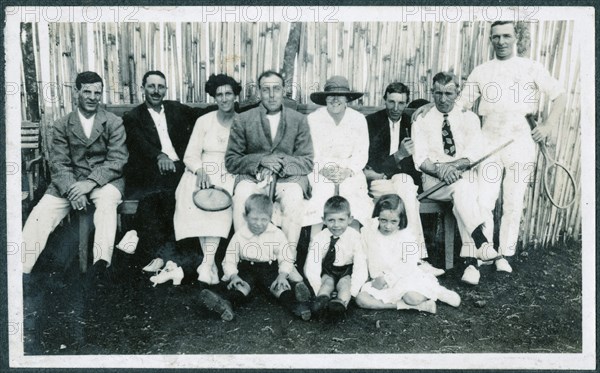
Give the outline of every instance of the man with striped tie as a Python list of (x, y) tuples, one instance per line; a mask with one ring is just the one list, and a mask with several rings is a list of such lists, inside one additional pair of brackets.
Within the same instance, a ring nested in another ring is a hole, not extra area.
[(463, 243), (460, 256), (465, 258), (466, 267), (461, 281), (477, 286), (480, 277), (477, 260), (494, 260), (498, 255), (492, 241), (491, 223), (484, 220), (488, 215), (482, 209), (478, 200), (478, 184), (475, 170), (469, 170), (460, 175), (470, 164), (484, 155), (483, 141), (479, 118), (472, 111), (466, 111), (454, 105), (459, 93), (459, 83), (453, 73), (440, 72), (433, 77), (432, 89), (435, 105), (425, 116), (421, 116), (413, 123), (412, 134), (415, 150), (413, 156), (415, 167), (423, 172), (422, 179), (423, 187), (425, 191), (442, 181), (448, 184), (428, 197), (435, 200), (452, 201), (454, 205), (453, 212), (456, 218)]

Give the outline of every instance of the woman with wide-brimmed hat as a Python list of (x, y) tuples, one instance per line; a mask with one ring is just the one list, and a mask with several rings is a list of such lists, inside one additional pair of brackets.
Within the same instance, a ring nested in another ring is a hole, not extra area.
[[(313, 142), (315, 156), (313, 173), (311, 178), (312, 197), (309, 201), (304, 225), (319, 225), (323, 216), (323, 207), (326, 200), (337, 192), (350, 202), (352, 212), (355, 218), (364, 224), (369, 220), (373, 205), (368, 193), (368, 188), (363, 171), (368, 159), (369, 138), (367, 123), (365, 117), (357, 111), (347, 106), (348, 103), (362, 97), (363, 93), (351, 90), (347, 78), (340, 76), (333, 76), (327, 80), (323, 91), (312, 93), (310, 97), (313, 102), (323, 106), (307, 116)], [(313, 233), (319, 229), (313, 229)]]

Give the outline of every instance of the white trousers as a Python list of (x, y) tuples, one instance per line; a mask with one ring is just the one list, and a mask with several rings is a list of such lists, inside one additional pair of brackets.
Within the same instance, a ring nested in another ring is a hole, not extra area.
[(418, 187), (411, 176), (407, 174), (402, 173), (393, 176), (390, 180), (376, 180), (372, 181), (370, 190), (374, 198), (378, 198), (385, 194), (397, 194), (402, 200), (405, 206), (408, 224), (407, 228), (411, 230), (420, 248), (420, 256), (422, 259), (428, 257), (420, 214), (420, 203), (417, 199), (417, 193)]
[[(281, 228), (290, 244), (297, 245), (299, 239), (304, 217), (304, 211), (305, 207), (302, 189), (299, 184), (290, 182), (281, 182), (276, 184), (275, 200), (279, 203), (281, 210)], [(233, 197), (233, 219), (234, 229), (237, 231), (246, 224), (243, 216), (245, 209), (244, 205), (247, 198), (251, 195), (257, 193), (268, 194), (268, 189), (259, 187), (256, 183), (246, 180), (242, 180), (236, 185)]]
[[(34, 208), (28, 218), (23, 229), (22, 260), (24, 273), (30, 273), (38, 258), (45, 247), (49, 236), (64, 217), (68, 214), (72, 207), (68, 199), (45, 194), (40, 201)], [(117, 206), (122, 202), (122, 196), (118, 189), (111, 184), (107, 184), (102, 187), (94, 189), (88, 196), (95, 205), (94, 219), (95, 231), (93, 253), (93, 259), (94, 263), (101, 259), (111, 264), (117, 225)]]
[(491, 151), (512, 138), (514, 142), (491, 158), (481, 167), (480, 202), (491, 215), (502, 188), (502, 215), (500, 223), (499, 242), (498, 252), (505, 256), (513, 256), (516, 250), (525, 195), (529, 183), (535, 175), (535, 143), (529, 133), (529, 129), (523, 116), (510, 118), (518, 123), (512, 123), (512, 127), (525, 128), (517, 133), (511, 132), (509, 137), (505, 136), (500, 137), (496, 129), (501, 125), (506, 126), (506, 122), (500, 123), (506, 117), (491, 116), (484, 118), (483, 133), (487, 143), (487, 148)]
[[(431, 194), (428, 198), (441, 201), (453, 201), (453, 212), (456, 218), (459, 231), (461, 236), (462, 245), (460, 257), (475, 257), (475, 244), (471, 235), (474, 230), (484, 222), (483, 232), (489, 242), (492, 242), (493, 234), (493, 218), (491, 211), (487, 213), (484, 206), (480, 202), (478, 198), (479, 188), (479, 183), (476, 172), (472, 171), (463, 172), (462, 178), (450, 185), (446, 186)], [(423, 173), (423, 189), (426, 190), (436, 185), (441, 180)]]

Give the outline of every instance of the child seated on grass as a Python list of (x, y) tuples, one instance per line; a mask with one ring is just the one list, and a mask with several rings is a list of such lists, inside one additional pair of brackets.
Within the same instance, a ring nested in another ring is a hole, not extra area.
[(414, 309), (425, 312), (436, 313), (436, 299), (440, 300), (455, 307), (460, 306), (460, 296), (455, 292), (442, 287), (435, 276), (420, 269), (418, 265), (420, 257), (419, 246), (413, 234), (407, 227), (407, 219), (403, 201), (398, 195), (388, 194), (380, 197), (375, 206), (372, 218), (378, 218), (371, 227), (365, 226), (361, 231), (365, 253), (365, 257), (356, 259), (354, 265), (355, 271), (363, 277), (363, 281), (367, 280), (365, 268), (367, 268), (370, 281), (364, 284), (356, 298), (356, 302), (359, 307), (371, 309)]
[(246, 200), (244, 216), (246, 223), (231, 239), (223, 262), (224, 275), (222, 280), (228, 282), (227, 291), (223, 294), (235, 305), (248, 300), (257, 285), (268, 291), (293, 313), (305, 320), (309, 320), (311, 316), (309, 305), (310, 291), (304, 283), (291, 281), (287, 278), (294, 269), (294, 263), (296, 259), (296, 249), (288, 243), (285, 234), (270, 222), (274, 206), (268, 196), (261, 194), (253, 194)]
[[(305, 265), (305, 274), (317, 297), (312, 304), (311, 311), (317, 314), (323, 311), (327, 307), (330, 313), (334, 316), (343, 314), (346, 310), (352, 295), (357, 295), (362, 283), (356, 283), (353, 274), (353, 260), (358, 255), (363, 255), (361, 237), (359, 232), (354, 229), (346, 229), (353, 220), (349, 203), (344, 197), (335, 196), (328, 199), (324, 205), (323, 222), (326, 228), (319, 232), (311, 241)], [(337, 298), (330, 299), (333, 291), (337, 291)]]

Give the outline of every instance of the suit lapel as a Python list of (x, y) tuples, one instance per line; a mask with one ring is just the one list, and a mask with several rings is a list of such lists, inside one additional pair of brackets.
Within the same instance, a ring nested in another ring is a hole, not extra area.
[(163, 106), (165, 113), (165, 117), (169, 136), (172, 140), (172, 134), (171, 132), (175, 122), (174, 114), (176, 114), (165, 104), (167, 103), (163, 102)]
[(70, 116), (69, 117), (69, 122), (71, 130), (74, 136), (78, 138), (83, 144), (87, 144), (88, 140), (87, 136), (85, 134), (81, 123), (79, 119), (79, 114), (77, 110), (79, 110), (77, 108), (76, 111), (72, 112)]
[(266, 111), (267, 110), (261, 107), (260, 110), (260, 119), (263, 131), (268, 142), (271, 147), (272, 150), (273, 148), (273, 142), (270, 129), (270, 123), (267, 117)]
[(156, 126), (152, 117), (148, 110), (152, 110), (147, 107), (145, 102), (141, 108), (140, 119), (141, 123), (144, 128), (144, 132), (148, 133), (148, 139), (152, 144), (156, 146), (161, 147), (160, 140)]
[(88, 147), (95, 142), (102, 133), (104, 129), (104, 126), (107, 120), (104, 110), (99, 110), (96, 114), (94, 120), (92, 129), (90, 137), (87, 141), (87, 145)]
[(390, 148), (391, 142), (391, 133), (389, 123), (389, 119), (386, 112), (384, 111), (382, 116), (381, 119), (382, 126), (381, 127), (381, 138), (382, 142), (381, 146), (386, 153), (388, 153)]
[(277, 127), (277, 131), (272, 146), (272, 150), (276, 148), (282, 140), (284, 135), (286, 126), (285, 114), (285, 110), (283, 107), (280, 113), (280, 119)]

